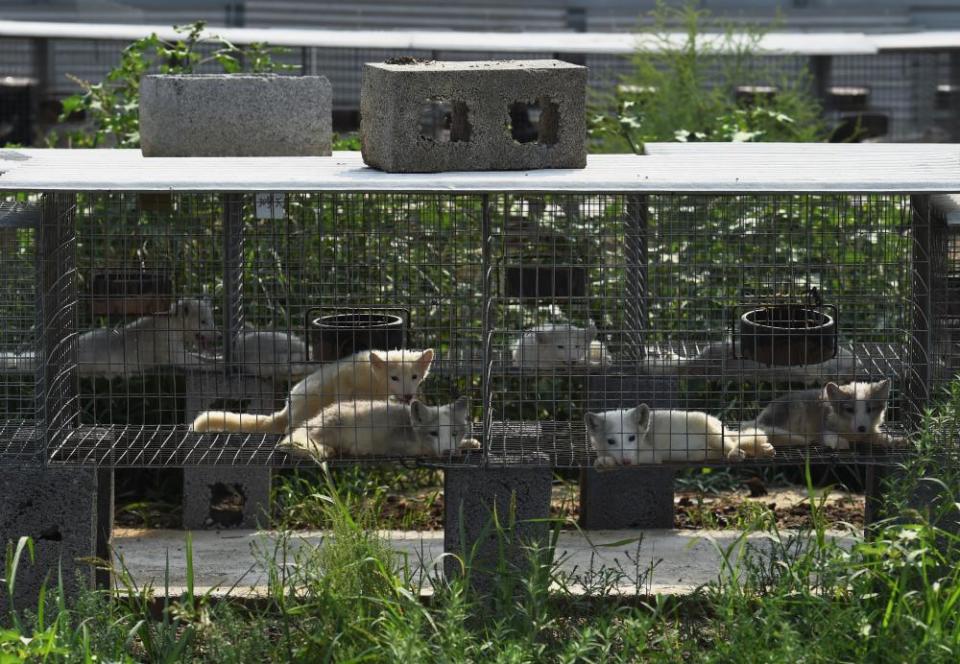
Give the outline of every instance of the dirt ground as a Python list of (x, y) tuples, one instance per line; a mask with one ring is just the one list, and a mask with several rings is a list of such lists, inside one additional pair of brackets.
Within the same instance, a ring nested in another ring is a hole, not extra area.
[[(693, 491), (679, 492), (675, 495), (675, 527), (683, 529), (720, 528), (744, 528), (754, 520), (773, 513), (780, 528), (799, 528), (812, 525), (810, 503), (806, 489), (797, 487), (763, 487), (762, 491), (754, 487), (714, 494), (699, 494)], [(443, 496), (424, 490), (413, 494), (388, 496), (380, 517), (390, 523), (403, 521), (408, 510), (424, 510), (416, 520), (423, 530), (441, 529), (443, 516)], [(828, 525), (848, 524), (860, 529), (863, 525), (864, 495), (832, 490), (826, 496), (821, 507)], [(575, 521), (579, 514), (579, 491), (575, 482), (554, 485), (551, 509), (551, 516)], [(823, 490), (818, 493), (818, 501), (823, 498)], [(751, 496), (751, 492), (763, 494)]]
[[(812, 523), (809, 497), (805, 488), (793, 486), (767, 487), (759, 483), (745, 483), (742, 488), (714, 493), (702, 493), (695, 491), (678, 491), (675, 495), (675, 512), (674, 527), (680, 529), (741, 529), (773, 516), (780, 528), (809, 527)], [(378, 522), (385, 528), (429, 531), (442, 529), (444, 508), (442, 487), (438, 486), (387, 494), (382, 502)], [(171, 505), (157, 502), (142, 501), (117, 510), (116, 526), (138, 528), (179, 528), (179, 510), (173, 510)], [(858, 529), (863, 527), (864, 495), (833, 489), (824, 497), (824, 490), (818, 490), (817, 498), (828, 526), (841, 526), (846, 523)], [(575, 522), (579, 515), (579, 489), (575, 481), (554, 484), (550, 516)], [(224, 496), (223, 502), (214, 509), (219, 512), (236, 511), (239, 517), (240, 505), (230, 496)], [(220, 522), (226, 526), (231, 520), (227, 519)]]

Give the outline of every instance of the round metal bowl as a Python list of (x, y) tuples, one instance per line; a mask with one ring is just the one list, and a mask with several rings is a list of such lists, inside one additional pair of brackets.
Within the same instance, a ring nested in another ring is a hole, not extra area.
[(369, 312), (326, 315), (312, 319), (310, 329), (312, 360), (322, 362), (334, 361), (363, 350), (378, 349), (387, 350), (405, 347), (406, 327), (404, 318), (395, 314)]
[(817, 364), (835, 358), (837, 351), (837, 330), (835, 318), (821, 311), (797, 304), (785, 304), (768, 306), (748, 311), (740, 317), (740, 352), (742, 357), (770, 366), (789, 366)]

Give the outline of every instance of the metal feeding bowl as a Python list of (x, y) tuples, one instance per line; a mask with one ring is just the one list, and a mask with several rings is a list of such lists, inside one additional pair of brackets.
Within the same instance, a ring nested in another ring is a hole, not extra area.
[[(789, 366), (817, 364), (834, 358), (837, 353), (837, 327), (835, 307), (822, 307), (812, 308), (808, 305), (794, 304), (777, 304), (749, 310), (740, 317), (740, 352), (742, 357), (770, 366)], [(833, 308), (833, 315), (823, 312), (822, 308)]]
[(325, 362), (337, 360), (362, 350), (379, 349), (387, 350), (405, 347), (406, 336), (406, 319), (402, 316), (390, 313), (372, 311), (332, 314), (310, 319), (311, 360)]

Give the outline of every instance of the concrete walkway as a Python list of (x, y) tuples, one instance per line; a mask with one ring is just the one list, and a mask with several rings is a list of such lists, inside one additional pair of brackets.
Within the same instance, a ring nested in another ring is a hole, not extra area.
[[(614, 586), (617, 592), (631, 594), (684, 594), (717, 579), (722, 559), (719, 550), (738, 550), (739, 531), (648, 530), (644, 531), (592, 531), (586, 534), (573, 531), (560, 533), (557, 554), (562, 571), (567, 573), (574, 590), (596, 589), (599, 585)], [(285, 557), (278, 546), (276, 533), (250, 530), (192, 532), (196, 592), (205, 592), (212, 587), (214, 594), (261, 595), (266, 591), (265, 560), (291, 560), (297, 547), (322, 545), (323, 532), (298, 532), (293, 535)], [(117, 529), (114, 534), (114, 549), (138, 585), (149, 583), (162, 593), (168, 559), (170, 592), (178, 595), (186, 585), (185, 532), (178, 530), (143, 530)], [(425, 569), (430, 570), (443, 551), (443, 532), (386, 531), (384, 535), (405, 560), (416, 581)], [(769, 541), (761, 535), (751, 535), (748, 540), (759, 547)], [(830, 534), (848, 545), (853, 538), (838, 532)]]

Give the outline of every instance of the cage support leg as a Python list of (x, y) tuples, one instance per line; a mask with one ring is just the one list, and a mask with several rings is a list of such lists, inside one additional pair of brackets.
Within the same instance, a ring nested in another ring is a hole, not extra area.
[(508, 581), (511, 571), (524, 572), (533, 561), (531, 552), (547, 545), (549, 525), (544, 521), (549, 515), (552, 480), (550, 468), (468, 468), (447, 469), (444, 474), (445, 517), (444, 524), (444, 552), (455, 555), (445, 559), (444, 571), (449, 579), (462, 574), (461, 561), (469, 565), (468, 583), (481, 592), (491, 591), (498, 581)]
[[(674, 515), (674, 470), (667, 468), (648, 467), (644, 468), (625, 468), (599, 472), (592, 468), (582, 468), (580, 475), (580, 527), (587, 529), (672, 528)], [(590, 376), (590, 410), (597, 411), (634, 407), (641, 402), (655, 409), (679, 408), (679, 382), (675, 376), (646, 376), (611, 371), (604, 375)]]
[[(96, 514), (96, 541), (95, 546), (97, 558), (112, 564), (112, 550), (111, 546), (115, 494), (114, 473), (112, 468), (98, 468), (97, 473)], [(111, 588), (111, 577), (110, 570), (98, 568), (95, 573), (95, 583), (97, 588)]]
[[(183, 527), (190, 529), (225, 526), (243, 528), (253, 528), (267, 525), (269, 521), (272, 469), (263, 465), (224, 465), (186, 466), (184, 470)], [(201, 411), (214, 407), (253, 413), (272, 413), (276, 406), (276, 389), (272, 382), (254, 377), (220, 372), (187, 372), (185, 384), (186, 400), (185, 411), (186, 419), (191, 422)], [(215, 397), (219, 403), (210, 404)]]
[[(92, 588), (94, 580), (93, 568), (86, 560), (97, 554), (98, 471), (91, 468), (50, 468), (34, 465), (0, 466), (0, 540), (5, 550), (15, 550), (20, 537), (30, 537), (33, 541), (33, 560), (26, 549), (22, 553), (15, 578), (14, 608), (36, 610), (40, 587), (46, 585), (48, 593), (56, 590), (60, 577), (67, 595), (76, 595), (80, 590)], [(0, 614), (9, 610), (6, 588), (0, 595)]]

